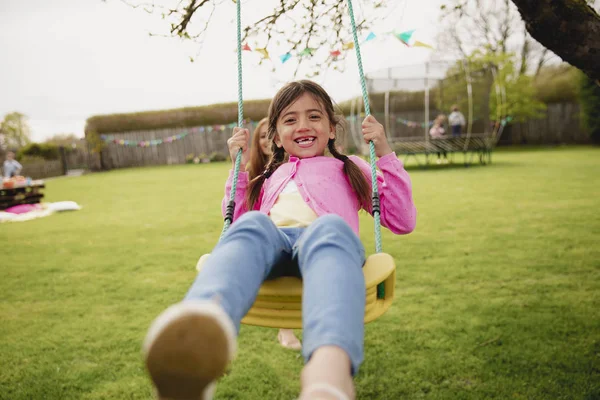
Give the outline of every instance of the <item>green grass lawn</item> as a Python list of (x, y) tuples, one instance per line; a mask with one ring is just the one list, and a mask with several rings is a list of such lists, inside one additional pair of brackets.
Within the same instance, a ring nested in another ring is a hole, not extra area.
[[(422, 170), (410, 169), (418, 213), (417, 230), (408, 236), (396, 236), (384, 231), (384, 250), (394, 255), (397, 266), (397, 297), (391, 310), (366, 328), (366, 359), (356, 379), (359, 399), (600, 399), (600, 148), (560, 148), (495, 152), (493, 165)], [(211, 250), (221, 231), (220, 202), (229, 165), (224, 163), (121, 170), (47, 181), (46, 201), (75, 200), (84, 209), (32, 221), (0, 224), (0, 399), (152, 399), (152, 390), (142, 362), (140, 346), (151, 320), (167, 306), (180, 300), (193, 280), (198, 256)], [(304, 361), (297, 353), (278, 347), (275, 330), (243, 326), (240, 332), (238, 357), (218, 387), (216, 399), (294, 399), (299, 390), (298, 377)], [(371, 217), (363, 214), (361, 234), (368, 250), (373, 248)]]

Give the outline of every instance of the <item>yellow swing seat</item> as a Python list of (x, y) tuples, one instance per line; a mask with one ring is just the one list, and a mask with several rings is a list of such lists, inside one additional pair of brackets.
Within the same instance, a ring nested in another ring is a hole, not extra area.
[[(381, 252), (380, 219), (380, 201), (377, 187), (375, 159), (376, 155), (374, 142), (370, 140), (369, 145), (370, 151), (373, 216), (375, 220), (376, 253), (368, 257), (363, 267), (366, 289), (366, 304), (364, 322), (369, 323), (384, 314), (390, 307), (393, 301), (394, 295), (396, 272), (394, 260), (390, 255)], [(248, 325), (278, 328), (302, 328), (302, 279), (291, 277), (284, 277), (263, 282), (253, 305), (241, 322)], [(357, 56), (366, 116), (370, 114), (369, 100), (362, 65), (351, 0), (347, 0), (353, 35), (353, 41)], [(234, 179), (227, 206), (222, 234), (226, 232), (233, 220), (235, 205), (234, 201), (237, 187), (237, 182), (242, 155), (241, 148), (237, 153), (234, 168)], [(240, 0), (237, 4), (238, 19), (237, 21), (238, 37), (238, 126), (243, 126), (242, 70), (241, 49)], [(209, 254), (205, 254), (199, 259), (196, 269), (200, 271)], [(379, 285), (383, 285), (382, 290), (378, 290)]]
[[(241, 322), (247, 325), (278, 328), (302, 328), (302, 281), (294, 277), (283, 277), (267, 281), (262, 284), (255, 302)], [(366, 289), (366, 305), (364, 322), (369, 323), (384, 314), (392, 304), (394, 294), (396, 271), (394, 260), (388, 253), (377, 253), (368, 257), (363, 267)], [(384, 298), (377, 298), (377, 286), (384, 282)], [(209, 254), (205, 254), (199, 259), (196, 269), (200, 271)]]

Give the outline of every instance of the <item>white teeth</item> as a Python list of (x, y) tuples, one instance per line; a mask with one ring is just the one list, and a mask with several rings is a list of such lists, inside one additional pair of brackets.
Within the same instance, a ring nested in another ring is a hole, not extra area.
[(307, 139), (296, 140), (297, 143), (301, 144), (310, 143), (314, 141), (314, 138), (305, 138)]

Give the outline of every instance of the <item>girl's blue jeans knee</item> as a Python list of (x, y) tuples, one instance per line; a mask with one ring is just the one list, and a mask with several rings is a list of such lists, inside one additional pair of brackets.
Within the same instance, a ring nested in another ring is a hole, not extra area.
[(357, 236), (343, 219), (336, 215), (321, 216), (307, 228), (277, 228), (267, 215), (254, 211), (246, 213), (235, 222), (214, 249), (186, 296), (185, 300), (198, 299), (217, 299), (239, 330), (239, 324), (253, 304), (263, 281), (283, 275), (295, 275), (294, 268), (303, 278), (303, 355), (307, 362), (317, 348), (327, 345), (334, 345), (344, 349), (352, 361), (353, 375), (357, 372), (363, 357), (365, 299), (365, 285), (362, 267), (365, 261), (364, 247)]

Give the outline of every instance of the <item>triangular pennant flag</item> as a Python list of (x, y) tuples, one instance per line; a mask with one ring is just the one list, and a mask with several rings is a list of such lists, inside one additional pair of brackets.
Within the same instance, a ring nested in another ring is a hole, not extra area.
[(286, 53), (280, 56), (280, 59), (282, 64), (289, 60), (291, 58), (291, 54), (289, 53), (290, 52)]
[(411, 38), (415, 30), (414, 29), (409, 31), (408, 31), (397, 34), (395, 36), (400, 40), (407, 45)]
[(330, 56), (334, 58), (336, 58), (341, 55), (341, 51), (339, 50), (332, 50), (334, 51), (330, 51)]
[(251, 50), (250, 46), (246, 43), (245, 43), (242, 48), (243, 51), (251, 51)]
[(261, 53), (264, 59), (269, 59), (269, 54), (266, 48), (258, 48), (254, 51)]
[(342, 48), (344, 49), (342, 50), (349, 50), (354, 48), (354, 42), (350, 42), (343, 44)]
[(373, 40), (377, 37), (376, 36), (373, 32), (370, 32), (369, 34), (364, 41), (365, 42), (369, 42), (367, 41)]
[(307, 47), (299, 54), (301, 56), (312, 55), (315, 49)]
[(415, 41), (413, 45), (413, 47), (423, 47), (427, 48), (434, 49), (432, 46), (425, 43), (419, 41)]

